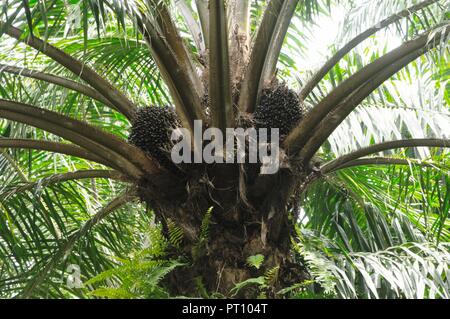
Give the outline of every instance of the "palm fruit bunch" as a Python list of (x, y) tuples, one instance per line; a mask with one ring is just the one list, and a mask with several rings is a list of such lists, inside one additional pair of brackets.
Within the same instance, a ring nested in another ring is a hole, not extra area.
[(177, 128), (182, 126), (173, 108), (165, 106), (165, 107), (155, 107), (149, 107), (141, 108), (137, 111), (134, 119), (129, 137), (129, 142), (153, 157), (155, 159), (163, 166), (170, 169), (175, 167), (170, 158), (170, 151), (173, 145), (171, 139), (172, 131)]
[(256, 108), (254, 114), (254, 119), (257, 128), (279, 128), (280, 137), (288, 135), (292, 130), (304, 116), (305, 110), (301, 101), (296, 93), (284, 84), (278, 84), (274, 87), (265, 88), (262, 92), (259, 105)]

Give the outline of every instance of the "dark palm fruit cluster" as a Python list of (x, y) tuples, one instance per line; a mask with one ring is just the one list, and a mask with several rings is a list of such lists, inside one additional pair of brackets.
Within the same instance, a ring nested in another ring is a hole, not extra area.
[(254, 118), (257, 128), (279, 128), (280, 136), (286, 136), (298, 123), (303, 117), (305, 112), (304, 108), (297, 94), (285, 85), (281, 84), (273, 88), (267, 88), (262, 91), (260, 102), (254, 113)]
[(134, 119), (129, 137), (129, 142), (153, 157), (163, 166), (167, 168), (173, 168), (174, 165), (170, 159), (170, 150), (174, 144), (171, 141), (171, 135), (174, 128), (181, 127), (181, 124), (173, 108), (169, 107), (145, 107), (138, 110)]

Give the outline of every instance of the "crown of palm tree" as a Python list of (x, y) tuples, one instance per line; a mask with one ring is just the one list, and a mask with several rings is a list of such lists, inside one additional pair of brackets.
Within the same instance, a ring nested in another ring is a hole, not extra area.
[[(10, 0), (3, 3), (0, 18), (0, 126), (2, 137), (0, 141), (0, 204), (0, 296), (85, 296), (83, 291), (61, 286), (50, 279), (60, 278), (67, 264), (81, 264), (87, 278), (115, 264), (113, 256), (124, 256), (143, 243), (137, 234), (147, 233), (152, 218), (145, 213), (127, 214), (127, 206), (138, 212), (139, 183), (143, 180), (157, 190), (146, 189), (156, 197), (173, 192), (178, 179), (147, 153), (127, 142), (127, 133), (138, 109), (145, 105), (173, 105), (184, 128), (194, 132), (194, 121), (199, 120), (223, 130), (237, 125), (239, 119), (255, 112), (264, 91), (277, 77), (298, 88), (298, 97), (308, 108), (305, 116), (283, 141), (282, 148), (289, 160), (308, 168), (306, 176), (295, 192), (302, 201), (300, 207), (291, 207), (298, 217), (299, 249), (319, 282), (328, 290), (350, 297), (359, 296), (357, 280), (365, 282), (367, 296), (415, 296), (410, 286), (425, 283), (421, 295), (449, 297), (450, 291), (441, 280), (449, 270), (433, 268), (423, 261), (433, 255), (437, 264), (448, 263), (448, 246), (438, 244), (449, 241), (450, 180), (448, 176), (449, 119), (449, 2), (444, 0), (351, 2), (349, 19), (342, 24), (341, 43), (330, 47), (333, 53), (319, 69), (301, 70), (293, 57), (304, 58), (314, 37), (313, 24), (337, 8), (335, 1), (309, 0), (234, 1), (90, 0), (58, 1), (36, 0)], [(423, 267), (408, 278), (397, 279), (389, 269), (423, 262)], [(403, 41), (397, 48), (387, 50), (380, 35), (387, 30)], [(405, 82), (423, 91), (408, 100)], [(377, 288), (371, 270), (388, 282)], [(355, 269), (361, 276), (349, 276), (344, 267)], [(400, 261), (392, 257), (392, 251), (407, 255)], [(209, 106), (208, 115), (201, 102), (206, 94)], [(336, 256), (331, 258), (321, 255), (325, 251)], [(337, 287), (330, 278), (340, 278)]]

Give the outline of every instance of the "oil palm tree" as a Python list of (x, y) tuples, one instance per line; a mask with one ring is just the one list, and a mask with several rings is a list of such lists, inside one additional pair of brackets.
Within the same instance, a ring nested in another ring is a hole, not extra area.
[[(151, 228), (150, 242), (144, 244), (164, 260), (182, 260), (184, 265), (170, 266), (162, 285), (173, 295), (197, 296), (203, 292), (225, 295), (253, 296), (262, 289), (271, 297), (306, 289), (307, 282), (316, 281), (323, 291), (350, 297), (411, 296), (448, 297), (448, 214), (450, 206), (448, 168), (449, 80), (448, 45), (450, 27), (448, 0), (350, 2), (351, 18), (343, 24), (341, 39), (346, 45), (335, 44), (327, 61), (316, 70), (300, 70), (293, 57), (307, 55), (307, 34), (334, 8), (345, 5), (319, 0), (224, 1), (96, 0), (53, 1), (9, 1), (2, 4), (0, 113), (1, 123), (2, 175), (0, 231), (0, 286), (4, 296), (85, 296), (83, 291), (59, 283), (68, 264), (81, 265), (82, 276), (91, 277), (112, 266), (145, 241), (142, 236)], [(179, 125), (194, 135), (196, 119), (217, 129), (259, 127), (281, 129), (280, 171), (271, 175), (260, 174), (260, 165), (220, 164), (173, 164), (167, 152), (171, 130)], [(396, 48), (385, 50), (369, 46), (387, 29), (397, 33), (397, 39), (405, 40)], [(422, 109), (410, 104), (399, 85), (417, 80)], [(409, 263), (418, 270), (407, 277)], [(168, 245), (158, 250), (158, 241)], [(401, 281), (392, 268), (403, 274)]]

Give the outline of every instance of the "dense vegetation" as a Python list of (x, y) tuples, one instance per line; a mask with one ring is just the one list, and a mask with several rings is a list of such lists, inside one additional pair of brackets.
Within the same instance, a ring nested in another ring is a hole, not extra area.
[[(450, 2), (446, 0), (281, 0), (261, 1), (239, 0), (128, 0), (8, 0), (1, 3), (0, 26), (0, 297), (40, 298), (107, 297), (113, 298), (224, 297), (312, 298), (450, 298), (450, 152)], [(170, 159), (172, 129), (182, 127), (193, 133), (195, 120), (202, 120), (206, 128), (279, 128), (281, 134), (280, 171), (273, 175), (260, 174), (261, 164), (174, 164)]]

